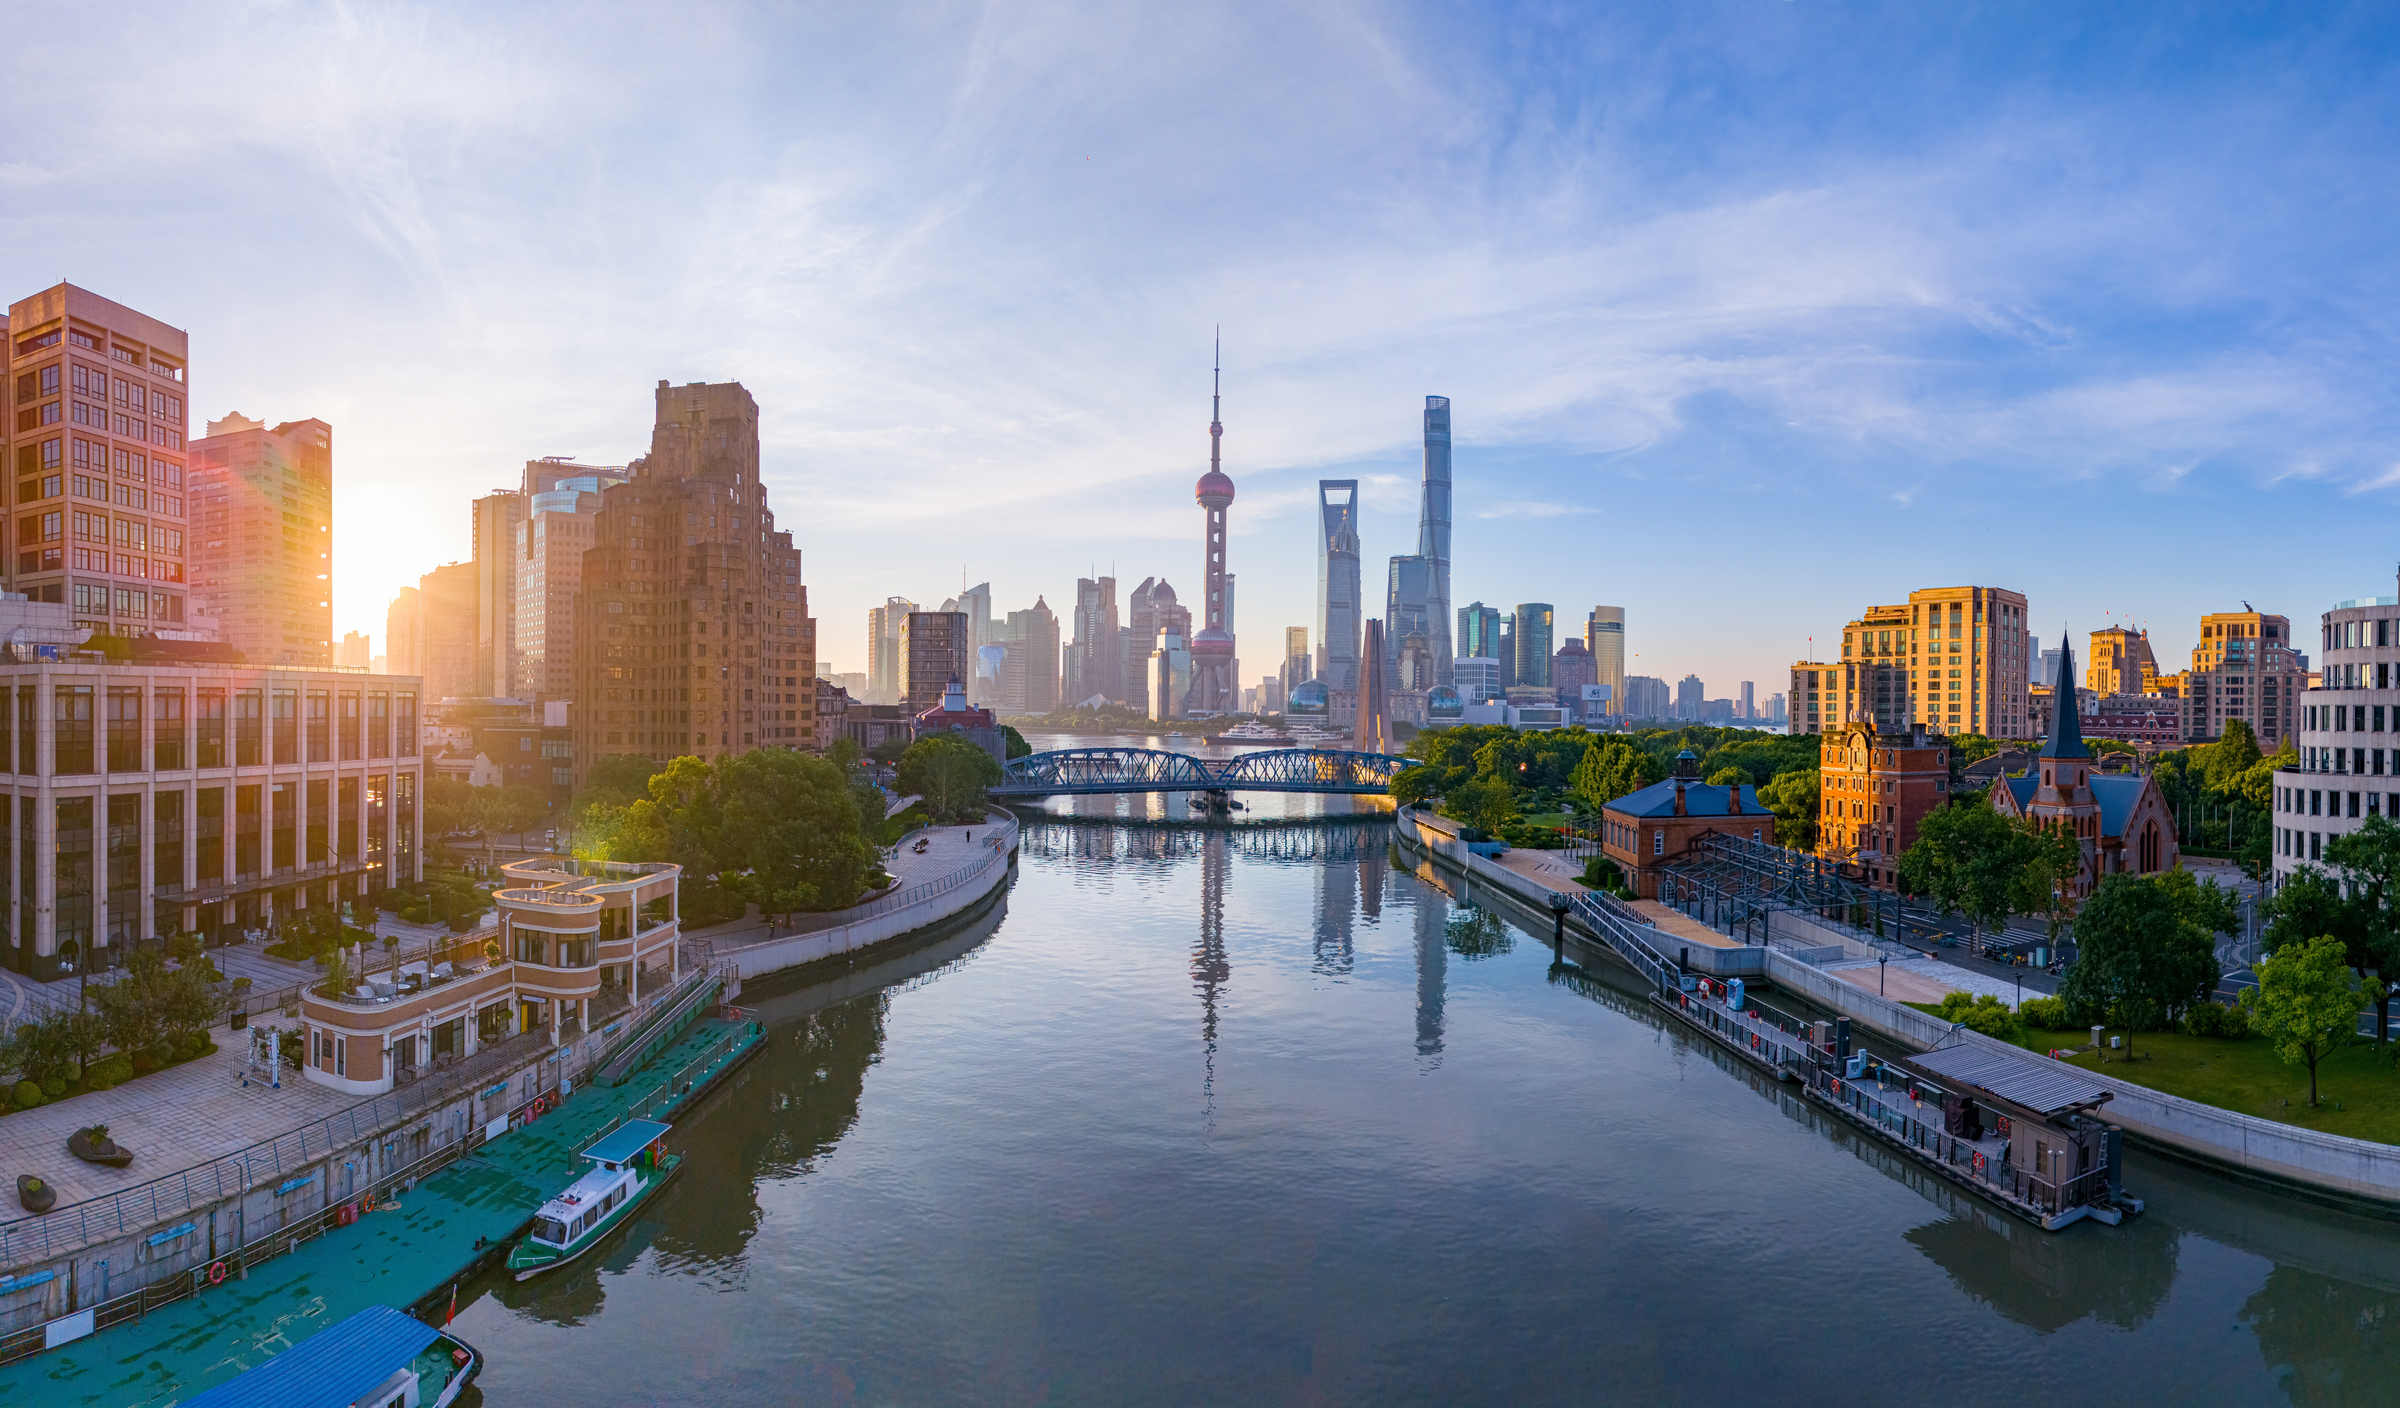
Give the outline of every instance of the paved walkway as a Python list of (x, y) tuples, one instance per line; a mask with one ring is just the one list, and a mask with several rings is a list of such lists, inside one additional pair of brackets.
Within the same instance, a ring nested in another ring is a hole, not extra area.
[[(1870, 992), (1880, 991), (1898, 1002), (1938, 1003), (1952, 990), (1994, 996), (2013, 1006), (2020, 989), (2010, 980), (1930, 958), (1912, 958), (1882, 965), (1869, 961), (1830, 965), (1824, 969), (1832, 976)], [(2022, 990), (2025, 997), (2045, 996), (2043, 991), (2028, 984)]]
[[(972, 825), (930, 828), (911, 834), (883, 858), (884, 867), (899, 883), (900, 889), (951, 875), (985, 853), (984, 840), (1001, 827), (995, 820)], [(845, 911), (794, 916), (795, 923), (770, 925), (753, 904), (744, 919), (684, 932), (721, 950), (839, 926), (848, 921)], [(917, 854), (913, 848), (921, 838), (928, 842), (925, 854)]]
[(1486, 857), (1496, 864), (1550, 889), (1580, 894), (1588, 889), (1580, 881), (1584, 866), (1564, 853), (1512, 847), (1498, 856)]
[[(29, 1172), (56, 1184), (62, 1206), (189, 1168), (283, 1134), (308, 1122), (359, 1102), (359, 1098), (310, 1083), (297, 1072), (286, 1071), (283, 1089), (241, 1085), (248, 1033), (213, 1032), (220, 1048), (213, 1054), (133, 1080), (110, 1091), (90, 1093), (0, 1118), (0, 1178), (13, 1190), (15, 1176)], [(122, 1170), (84, 1163), (66, 1152), (65, 1141), (76, 1128), (105, 1123), (114, 1141), (135, 1151), (134, 1163)], [(0, 1217), (19, 1216), (12, 1199)]]

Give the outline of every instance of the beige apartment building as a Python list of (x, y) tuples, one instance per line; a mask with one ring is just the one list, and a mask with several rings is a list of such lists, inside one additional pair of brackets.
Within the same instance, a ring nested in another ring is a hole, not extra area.
[(2129, 627), (2112, 627), (2091, 632), (2086, 670), (2086, 685), (2101, 701), (2114, 697), (2159, 694), (2160, 674), (2146, 632)]
[(1822, 732), (1856, 722), (1896, 735), (1919, 723), (1947, 734), (1973, 733), (2002, 738), (2033, 737), (2028, 691), (2025, 597), (2008, 589), (1969, 586), (1917, 590), (1906, 603), (1874, 607), (1844, 626), (1839, 662), (1796, 661), (1791, 668), (1790, 732)]
[(211, 618), (221, 640), (241, 651), (249, 663), (321, 667), (332, 665), (330, 425), (316, 418), (269, 426), (238, 413), (208, 423), (208, 436), (191, 442), (189, 480), (191, 596), (196, 611)]
[(15, 539), (7, 553), (9, 586), (34, 601), (69, 604), (77, 621), (102, 634), (137, 636), (156, 628), (184, 629), (187, 611), (186, 509), (188, 342), (185, 332), (81, 288), (63, 283), (11, 304), (6, 317), (13, 414), (4, 423)]
[(515, 589), (514, 674), (507, 692), (529, 700), (565, 700), (573, 696), (575, 599), (582, 587), (584, 555), (592, 548), (604, 488), (624, 481), (622, 467), (613, 466), (554, 479), (549, 487), (529, 495), (529, 515), (520, 526), (513, 557), (517, 578)]
[(2193, 647), (2190, 670), (2182, 678), (2183, 738), (2191, 743), (2218, 739), (2230, 719), (2241, 719), (2250, 726), (2262, 750), (2271, 753), (2299, 735), (2301, 694), (2308, 686), (2305, 661), (2294, 645), (2287, 617), (2253, 611), (2213, 613), (2202, 617), (2199, 642)]

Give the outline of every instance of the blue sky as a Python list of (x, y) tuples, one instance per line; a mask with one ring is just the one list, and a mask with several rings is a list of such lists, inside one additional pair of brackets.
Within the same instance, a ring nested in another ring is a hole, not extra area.
[(967, 573), (1007, 608), (1065, 602), (1090, 564), (1197, 587), (1211, 327), (1223, 324), (1239, 636), (1253, 678), (1310, 612), (1314, 481), (1365, 478), (1369, 571), (1413, 545), (1419, 411), (1428, 392), (1455, 398), (1458, 498), (1454, 599), (1625, 605), (1639, 672), (1778, 689), (1784, 665), (1868, 605), (1963, 581), (2023, 589), (2041, 634), (2139, 620), (2171, 663), (2185, 659), (2201, 613), (2249, 602), (2305, 619), (2340, 598), (2395, 590), (2396, 22), (2376, 7), (1844, 5), (1722, 0), (1661, 6), (576, 6), (190, 5), (122, 24), (70, 6), (20, 12), (0, 200), (0, 270), (12, 299), (63, 276), (191, 330), (195, 415), (324, 416), (337, 433), (336, 627), (374, 633), (396, 587), (468, 550), (467, 501), (542, 453), (618, 462), (644, 448), (655, 380), (741, 379), (762, 402), (772, 503), (801, 546), (825, 659), (861, 669), (864, 609), (894, 592), (937, 603)]

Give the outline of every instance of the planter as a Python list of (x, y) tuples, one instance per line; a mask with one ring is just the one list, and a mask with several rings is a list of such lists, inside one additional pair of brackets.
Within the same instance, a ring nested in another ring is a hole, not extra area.
[(249, 1024), (249, 1014), (244, 1010), (236, 1008), (230, 1015), (230, 1029), (237, 1031), (246, 1029)]
[(45, 1213), (55, 1206), (57, 1196), (55, 1188), (33, 1175), (20, 1175), (17, 1179), (17, 1191), (21, 1206), (28, 1212), (36, 1214)]
[(68, 1151), (74, 1156), (87, 1162), (110, 1167), (124, 1167), (130, 1164), (134, 1156), (132, 1151), (117, 1144), (108, 1137), (107, 1127), (102, 1124), (76, 1130), (67, 1141)]

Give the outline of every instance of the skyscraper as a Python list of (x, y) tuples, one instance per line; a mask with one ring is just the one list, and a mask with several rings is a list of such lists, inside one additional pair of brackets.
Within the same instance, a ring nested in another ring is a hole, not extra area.
[(1190, 638), (1191, 680), (1189, 706), (1194, 710), (1221, 713), (1238, 711), (1240, 690), (1234, 640), (1228, 624), (1231, 592), (1227, 566), (1227, 512), (1236, 495), (1233, 481), (1221, 469), (1221, 382), (1212, 382), (1212, 418), (1210, 426), (1210, 469), (1196, 482), (1195, 499), (1204, 512), (1204, 585), (1201, 629)]
[[(8, 555), (9, 586), (33, 600), (72, 603), (76, 622), (99, 633), (135, 637), (160, 626), (180, 629), (186, 622), (185, 492), (188, 343), (185, 332), (63, 281), (9, 307), (7, 323), (16, 415), (0, 423), (0, 437), (17, 472), (11, 501), (19, 515), (16, 549)], [(245, 557), (272, 586), (252, 605), (269, 622), (260, 632), (271, 653), (250, 656), (251, 663), (329, 663), (330, 611), (317, 618), (329, 553), (330, 494), (313, 481), (287, 494), (308, 504), (288, 506), (309, 521), (293, 525), (298, 551), (282, 548), (285, 519), (278, 517), (268, 546), (243, 548), (243, 533), (224, 528), (250, 504), (245, 495), (212, 492), (216, 517), (205, 534), (196, 501), (191, 523), (196, 549), (204, 536), (219, 540), (230, 577)], [(298, 582), (287, 605), (284, 589)]]
[(1513, 639), (1515, 667), (1513, 685), (1547, 687), (1551, 684), (1549, 666), (1553, 648), (1555, 608), (1547, 603), (1522, 603), (1516, 607)]
[(1586, 644), (1593, 657), (1597, 683), (1610, 689), (1610, 697), (1602, 706), (1603, 713), (1611, 717), (1623, 713), (1625, 693), (1625, 648), (1623, 607), (1595, 606), (1587, 619)]
[[(330, 557), (332, 511), (330, 425), (316, 418), (269, 426), (236, 413), (208, 424), (208, 436), (190, 443), (190, 483), (193, 505), (208, 516), (196, 526), (191, 558), (193, 611), (215, 618), (222, 640), (240, 650), (250, 663), (325, 666), (331, 663)], [(182, 532), (154, 522), (151, 533), (154, 545), (164, 531), (180, 544)], [(107, 556), (95, 550), (91, 560), (96, 571)], [(119, 518), (118, 545), (124, 543), (125, 520)], [(146, 564), (136, 555), (129, 565), (138, 571)]]
[(1316, 635), (1319, 642), (1317, 676), (1331, 692), (1357, 690), (1360, 637), (1360, 550), (1357, 529), (1357, 480), (1322, 480), (1319, 485), (1320, 517)]
[(882, 606), (871, 608), (868, 613), (868, 667), (867, 702), (892, 705), (900, 700), (901, 659), (899, 651), (902, 623), (907, 615), (917, 609), (917, 604), (905, 598), (892, 595)]
[(1427, 584), (1423, 604), (1426, 632), (1434, 657), (1436, 684), (1454, 684), (1453, 643), (1449, 637), (1452, 500), (1450, 403), (1448, 397), (1427, 395), (1424, 416), (1424, 441), (1420, 529), (1417, 556), (1424, 561)]
[(335, 648), (334, 665), (338, 668), (364, 670), (370, 666), (371, 648), (369, 637), (364, 632), (346, 632)]
[(953, 611), (921, 611), (908, 614), (902, 621), (901, 655), (902, 659), (901, 704), (911, 715), (939, 706), (950, 682), (964, 683), (973, 667), (967, 614)]
[(1742, 681), (1739, 686), (1735, 717), (1741, 720), (1754, 720), (1759, 717), (1755, 697), (1755, 684), (1751, 681)]
[(1001, 678), (1002, 710), (1017, 714), (1047, 714), (1060, 706), (1060, 634), (1058, 618), (1039, 596), (1031, 610), (1009, 612), (1002, 632), (1008, 653)]
[(513, 558), (517, 579), (515, 591), (514, 682), (500, 692), (532, 700), (569, 700), (573, 691), (576, 598), (582, 587), (584, 556), (592, 546), (604, 488), (624, 481), (624, 466), (584, 467), (588, 473), (564, 478), (549, 473), (559, 461), (540, 461), (543, 487), (527, 496), (528, 516), (520, 526)]
[(650, 452), (627, 466), (627, 481), (606, 487), (584, 566), (575, 625), (575, 756), (578, 778), (600, 757), (623, 754), (662, 760), (689, 753), (711, 762), (759, 745), (816, 748), (816, 640), (790, 532), (777, 530), (759, 474), (758, 407), (740, 383), (656, 386)]
[(1309, 632), (1307, 626), (1285, 628), (1285, 656), (1278, 678), (1280, 698), (1288, 698), (1293, 689), (1314, 677), (1314, 660), (1309, 648)]
[[(991, 590), (989, 581), (964, 589), (958, 596), (945, 601), (942, 610), (965, 613), (968, 624), (968, 658), (971, 664), (979, 659), (981, 650), (997, 641), (991, 610)], [(969, 702), (979, 707), (988, 705), (998, 688), (998, 677), (986, 679), (980, 669), (972, 670), (964, 681)]]
[(422, 576), (416, 588), (404, 588), (387, 613), (387, 650), (396, 666), (423, 677), (422, 698), (429, 709), (445, 700), (472, 697), (476, 684), (475, 575), (472, 563), (451, 563)]
[[(1422, 555), (1409, 555), (1390, 558), (1384, 622), (1388, 687), (1401, 689), (1400, 664), (1414, 638), (1430, 657), (1432, 646), (1429, 600), (1430, 564)], [(1432, 680), (1413, 685), (1419, 689), (1431, 688)]]
[(1702, 718), (1706, 703), (1705, 684), (1694, 674), (1688, 674), (1675, 685), (1675, 717), (1688, 721), (1696, 721)]
[(1383, 624), (1375, 619), (1364, 622), (1361, 650), (1357, 665), (1356, 708), (1352, 747), (1361, 752), (1387, 752), (1391, 750)]
[(1125, 648), (1121, 640), (1114, 576), (1078, 579), (1073, 619), (1074, 636), (1068, 651), (1066, 669), (1068, 702), (1078, 704), (1096, 696), (1114, 701), (1127, 698), (1123, 673)]
[(1458, 608), (1454, 658), (1469, 656), (1500, 659), (1502, 614), (1496, 607), (1488, 607), (1478, 601)]
[(471, 501), (471, 560), (476, 585), (474, 694), (485, 696), (509, 696), (516, 682), (516, 600), (521, 529), (530, 511), (526, 496), (513, 489), (501, 489)]

